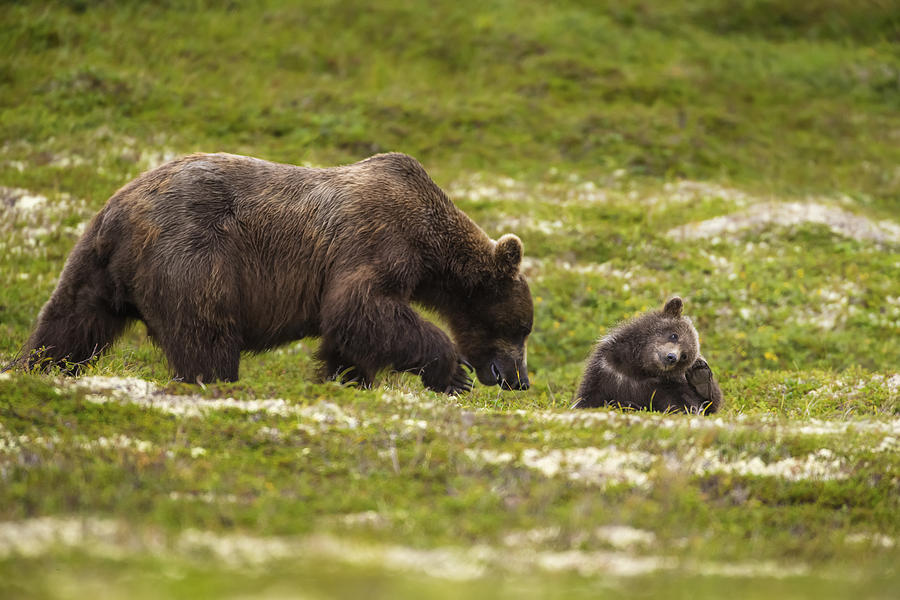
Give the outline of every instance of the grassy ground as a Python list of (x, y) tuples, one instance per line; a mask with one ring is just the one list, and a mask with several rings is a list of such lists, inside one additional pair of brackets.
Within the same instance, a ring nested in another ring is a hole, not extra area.
[[(425, 392), (415, 378), (388, 373), (366, 392), (315, 382), (312, 339), (243, 360), (240, 383), (196, 389), (170, 382), (165, 361), (137, 326), (80, 382), (16, 373), (0, 374), (0, 597), (102, 597), (459, 597), (890, 597), (900, 585), (900, 373), (900, 203), (900, 20), (893, 2), (805, 2), (529, 3), (302, 3), (4, 3), (0, 22), (0, 362), (17, 352), (87, 218), (124, 182), (168, 157), (196, 150), (236, 152), (295, 163), (346, 163), (385, 149), (416, 155), (460, 206), (493, 236), (512, 230), (524, 240), (537, 315), (528, 353), (534, 387), (524, 394), (482, 388), (455, 400)], [(716, 418), (567, 410), (592, 341), (622, 318), (656, 306), (675, 293), (683, 296), (728, 400)]]

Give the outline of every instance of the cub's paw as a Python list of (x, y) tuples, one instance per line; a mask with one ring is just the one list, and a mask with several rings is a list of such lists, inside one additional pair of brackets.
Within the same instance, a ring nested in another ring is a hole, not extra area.
[(711, 399), (713, 387), (713, 374), (707, 362), (700, 356), (685, 374), (688, 383), (694, 391), (704, 399), (709, 400)]

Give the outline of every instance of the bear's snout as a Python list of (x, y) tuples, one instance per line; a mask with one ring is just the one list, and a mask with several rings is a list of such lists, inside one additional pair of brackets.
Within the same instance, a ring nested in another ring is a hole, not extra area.
[(654, 361), (659, 369), (663, 372), (669, 372), (678, 367), (681, 355), (681, 349), (678, 344), (668, 343), (661, 345), (654, 349), (652, 353)]
[(491, 374), (496, 383), (501, 389), (508, 390), (529, 390), (530, 384), (527, 373), (527, 368), (523, 363), (521, 367), (517, 361), (513, 361), (508, 365), (503, 363), (507, 361), (495, 360), (490, 363)]
[(501, 379), (500, 382), (501, 389), (512, 390), (528, 390), (530, 386), (530, 383), (528, 379), (527, 374), (523, 374), (517, 381), (513, 382), (509, 380), (505, 379)]

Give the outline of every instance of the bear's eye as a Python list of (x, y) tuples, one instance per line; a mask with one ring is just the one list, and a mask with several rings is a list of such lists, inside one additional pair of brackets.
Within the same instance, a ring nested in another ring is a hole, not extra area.
[(522, 337), (527, 337), (531, 332), (531, 328), (527, 326), (523, 325), (522, 325), (519, 332)]
[(678, 341), (678, 336), (676, 333), (672, 333), (669, 337), (670, 340), (674, 342), (677, 341)]

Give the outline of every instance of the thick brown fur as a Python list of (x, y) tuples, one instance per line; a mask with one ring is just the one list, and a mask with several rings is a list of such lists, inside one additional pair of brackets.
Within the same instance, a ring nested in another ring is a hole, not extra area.
[(586, 408), (610, 405), (639, 409), (701, 413), (713, 413), (719, 409), (723, 399), (721, 391), (707, 363), (700, 355), (698, 333), (689, 319), (682, 315), (683, 302), (678, 296), (667, 302), (662, 310), (649, 312), (615, 328), (596, 345), (588, 361), (574, 408)]
[[(370, 384), (378, 371), (387, 368), (418, 373), (429, 389), (459, 393), (472, 387), (462, 364), (470, 361), (483, 383), (526, 389), (525, 341), (533, 322), (531, 291), (519, 269), (523, 249), (517, 237), (507, 234), (495, 242), (453, 204), (414, 158), (391, 152), (350, 165), (324, 169), (299, 167), (228, 154), (195, 154), (167, 163), (139, 177), (116, 192), (91, 222), (69, 257), (59, 282), (24, 349), (28, 364), (81, 364), (106, 350), (132, 320), (143, 320), (152, 339), (163, 349), (176, 376), (186, 381), (237, 380), (241, 351), (262, 351), (298, 338), (319, 336), (324, 375)], [(415, 301), (445, 316), (457, 343), (409, 307)]]

